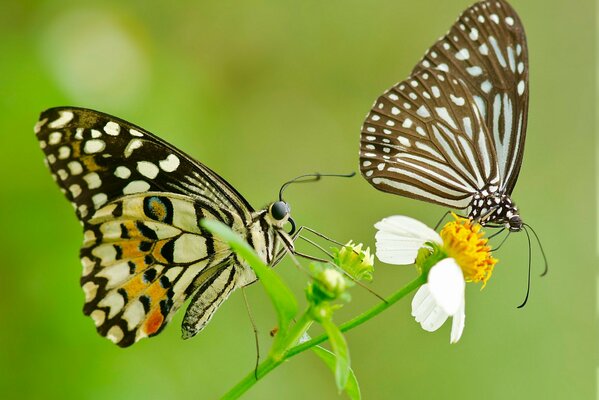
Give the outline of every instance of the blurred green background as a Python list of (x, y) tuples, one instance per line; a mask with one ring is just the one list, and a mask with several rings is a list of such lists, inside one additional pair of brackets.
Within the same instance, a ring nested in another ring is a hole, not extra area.
[[(124, 118), (162, 136), (220, 173), (258, 208), (273, 200), (285, 179), (313, 171), (342, 172), (357, 170), (360, 125), (374, 99), (394, 82), (404, 79), (432, 42), (445, 32), (470, 0), (368, 1), (145, 2), (8, 1), (0, 2), (0, 191), (0, 243), (2, 254), (0, 272), (0, 398), (124, 399), (217, 398), (254, 367), (254, 339), (240, 292), (233, 294), (203, 332), (189, 342), (180, 340), (181, 311), (163, 334), (124, 350), (97, 335), (90, 319), (82, 315), (83, 294), (79, 286), (78, 248), (82, 238), (78, 222), (44, 166), (32, 128), (41, 110), (52, 106), (75, 105), (98, 109)], [(531, 101), (524, 163), (514, 195), (524, 218), (541, 236), (552, 266), (547, 278), (539, 279), (542, 262), (537, 246), (533, 246), (534, 276), (529, 304), (517, 311), (526, 289), (527, 247), (524, 234), (514, 235), (497, 255), (500, 262), (484, 292), (474, 285), (468, 288), (466, 330), (458, 345), (449, 345), (449, 324), (431, 335), (412, 320), (408, 298), (374, 320), (347, 334), (354, 366), (365, 399), (461, 398), (526, 399), (594, 398), (597, 372), (596, 240), (595, 165), (595, 5), (593, 1), (512, 1), (525, 24), (530, 51)], [(286, 195), (297, 221), (344, 242), (350, 238), (374, 246), (374, 221), (401, 212), (434, 225), (445, 209), (376, 191), (360, 177), (290, 187)], [(277, 370), (247, 393), (247, 399), (338, 398), (331, 373), (312, 353), (301, 354)], [(263, 351), (268, 348), (275, 318), (261, 287), (255, 284), (247, 290), (258, 324)], [(413, 268), (378, 264), (373, 289), (385, 296), (415, 277)], [(353, 301), (335, 316), (340, 322), (377, 302), (369, 293), (354, 288)], [(276, 267), (300, 297), (307, 278), (287, 261)]]

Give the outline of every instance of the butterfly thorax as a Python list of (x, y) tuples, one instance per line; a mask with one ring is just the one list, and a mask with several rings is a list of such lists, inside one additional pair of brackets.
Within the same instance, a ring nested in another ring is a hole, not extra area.
[(511, 231), (516, 232), (522, 230), (522, 221), (519, 215), (518, 208), (512, 201), (510, 196), (503, 192), (492, 192), (487, 189), (484, 189), (474, 195), (469, 207), (470, 208), (469, 217), (477, 221), (482, 225), (491, 224), (496, 224), (503, 225)]
[[(287, 222), (287, 218), (283, 221), (274, 219), (270, 211), (271, 205), (252, 214), (252, 223), (248, 227), (246, 240), (255, 250), (264, 263), (270, 266), (274, 266), (281, 251), (285, 251), (288, 249), (293, 249), (293, 241), (283, 229), (283, 225)], [(254, 282), (257, 279), (251, 267), (242, 259), (238, 257), (240, 263), (245, 266), (244, 271), (244, 275), (241, 284), (244, 286)]]

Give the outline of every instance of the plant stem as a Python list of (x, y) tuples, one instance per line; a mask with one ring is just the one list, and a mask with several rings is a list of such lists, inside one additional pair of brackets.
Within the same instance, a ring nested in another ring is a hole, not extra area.
[(280, 365), (287, 357), (286, 353), (289, 348), (297, 343), (302, 336), (309, 328), (313, 322), (308, 308), (291, 328), (285, 337), (271, 349), (269, 355), (258, 367), (256, 371), (252, 371), (245, 376), (241, 381), (222, 397), (222, 400), (237, 399), (258, 381), (273, 369)]
[[(292, 327), (285, 338), (273, 348), (269, 357), (258, 366), (256, 373), (252, 371), (228, 392), (221, 398), (224, 400), (237, 399), (258, 381), (287, 359), (304, 351), (328, 339), (327, 333), (297, 345), (294, 345), (313, 322), (307, 310)], [(427, 281), (425, 276), (421, 275), (388, 298), (385, 303), (381, 303), (366, 311), (343, 324), (339, 327), (342, 332), (347, 331), (369, 320), (388, 308)]]
[[(420, 286), (427, 280), (422, 274), (414, 280), (409, 283), (388, 298), (385, 303), (381, 303), (350, 320), (344, 323), (339, 327), (342, 332), (347, 331), (369, 320), (388, 308), (395, 303)], [(302, 343), (293, 347), (286, 352), (285, 359), (289, 358), (323, 342), (328, 339), (328, 334), (324, 334)]]

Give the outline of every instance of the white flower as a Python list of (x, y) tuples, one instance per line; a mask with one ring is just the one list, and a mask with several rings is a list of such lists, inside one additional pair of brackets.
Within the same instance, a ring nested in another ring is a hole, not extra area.
[[(460, 338), (464, 329), (465, 317), (465, 278), (460, 266), (454, 258), (444, 258), (432, 267), (428, 274), (427, 283), (421, 286), (414, 297), (412, 303), (412, 314), (423, 329), (430, 332), (435, 331), (444, 324), (448, 317), (452, 317), (452, 326), (450, 343), (456, 343)], [(382, 220), (374, 225), (379, 230), (376, 234), (376, 255), (382, 261), (390, 264), (407, 265), (414, 263), (420, 249), (424, 247), (426, 242), (433, 242), (442, 247), (444, 243), (440, 235), (432, 229), (417, 220), (404, 216), (392, 216)]]

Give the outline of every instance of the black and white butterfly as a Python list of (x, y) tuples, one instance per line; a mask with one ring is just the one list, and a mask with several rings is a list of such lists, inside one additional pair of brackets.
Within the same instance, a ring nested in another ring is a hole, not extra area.
[(80, 252), (83, 269), (81, 283), (85, 296), (84, 313), (92, 318), (99, 333), (122, 347), (128, 346), (145, 337), (159, 334), (176, 311), (189, 297), (194, 296), (184, 316), (182, 328), (184, 339), (193, 336), (205, 326), (221, 303), (235, 290), (257, 280), (253, 270), (224, 243), (200, 226), (200, 219), (214, 219), (223, 222), (244, 237), (266, 263), (275, 264), (286, 251), (293, 251), (293, 239), (283, 228), (290, 220), (290, 207), (281, 199), (257, 211), (228, 183), (207, 167), (149, 132), (123, 120), (100, 112), (81, 108), (64, 107), (45, 110), (34, 128), (49, 168), (63, 193), (72, 204), (83, 226), (84, 242)]
[(470, 208), (469, 217), (483, 224), (501, 224), (513, 231), (521, 231), (523, 223), (511, 197), (521, 166), (526, 130), (529, 92), (527, 43), (523, 26), (514, 9), (505, 0), (480, 1), (463, 12), (447, 34), (438, 40), (426, 53), (407, 79), (393, 86), (376, 100), (362, 127), (360, 165), (363, 176), (377, 189), (459, 209)]

